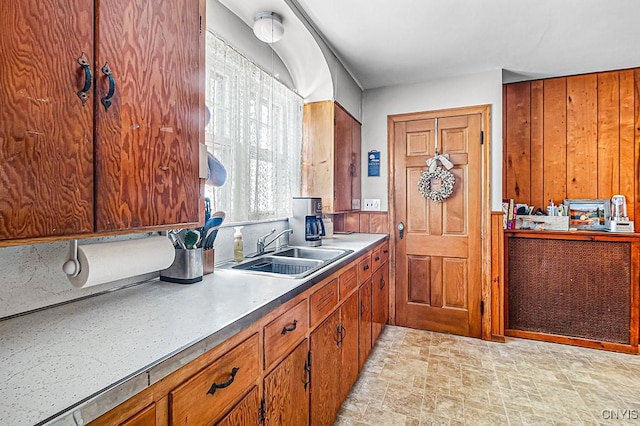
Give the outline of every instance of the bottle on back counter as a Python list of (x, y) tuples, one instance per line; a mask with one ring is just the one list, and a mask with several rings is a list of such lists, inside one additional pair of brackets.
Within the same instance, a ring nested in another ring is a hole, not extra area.
[(549, 203), (546, 209), (547, 211), (547, 215), (550, 216), (557, 216), (558, 214), (558, 208), (551, 199), (550, 201), (549, 199)]
[(235, 227), (234, 240), (234, 262), (240, 262), (244, 259), (243, 246), (243, 239), (241, 231), (242, 226)]

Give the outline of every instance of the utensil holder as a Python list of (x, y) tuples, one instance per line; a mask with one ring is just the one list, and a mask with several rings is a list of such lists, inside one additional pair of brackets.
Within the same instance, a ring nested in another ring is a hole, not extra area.
[(215, 250), (216, 249), (204, 249), (203, 252), (203, 273), (206, 275), (214, 272)]
[(203, 273), (203, 257), (202, 248), (197, 248), (193, 249), (176, 249), (175, 259), (172, 265), (167, 269), (160, 271), (160, 280), (163, 281), (182, 284), (190, 284), (202, 281)]

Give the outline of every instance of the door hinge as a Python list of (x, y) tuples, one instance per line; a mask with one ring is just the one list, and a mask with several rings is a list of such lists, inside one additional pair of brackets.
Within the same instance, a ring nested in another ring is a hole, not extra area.
[(264, 397), (260, 402), (258, 423), (260, 424), (264, 424), (265, 420), (266, 412), (266, 405)]
[(484, 133), (482, 130), (480, 133), (480, 142), (482, 146), (484, 142)]
[(480, 301), (480, 310), (481, 316), (484, 315), (484, 301)]

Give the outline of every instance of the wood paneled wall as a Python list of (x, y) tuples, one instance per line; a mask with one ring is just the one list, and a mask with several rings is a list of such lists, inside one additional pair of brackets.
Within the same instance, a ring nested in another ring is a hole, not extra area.
[(389, 233), (388, 218), (388, 212), (352, 212), (354, 213), (333, 214), (334, 230), (340, 232), (382, 233)]
[(609, 198), (616, 193), (626, 195), (629, 215), (633, 220), (636, 211), (640, 212), (640, 186), (638, 182), (638, 168), (640, 153), (640, 68), (523, 82), (504, 85), (503, 96), (504, 142), (503, 197), (543, 208), (551, 200), (560, 204), (564, 198)]

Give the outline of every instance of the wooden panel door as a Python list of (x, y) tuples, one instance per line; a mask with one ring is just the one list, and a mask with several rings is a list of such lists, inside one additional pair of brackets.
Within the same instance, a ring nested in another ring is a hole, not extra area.
[(389, 288), (388, 284), (389, 280), (389, 272), (388, 261), (374, 273), (371, 284), (372, 286), (372, 343), (376, 342), (388, 320), (389, 308)]
[(371, 351), (372, 345), (372, 297), (371, 293), (372, 289), (371, 283), (371, 279), (369, 279), (360, 287), (358, 292), (360, 304), (359, 319), (359, 369), (361, 370)]
[(359, 340), (358, 335), (359, 309), (358, 297), (357, 293), (353, 293), (340, 308), (340, 326), (341, 324), (340, 351), (341, 361), (339, 366), (340, 374), (340, 379), (339, 383), (340, 393), (338, 405), (341, 405), (348, 395), (357, 378), (359, 370), (358, 353)]
[[(199, 219), (198, 149), (200, 120), (200, 43), (195, 42), (201, 37), (199, 1), (155, 0), (145, 1), (109, 0), (97, 3), (96, 36), (96, 97), (101, 99), (96, 104), (96, 230), (101, 231), (169, 224), (197, 223)], [(115, 91), (108, 107), (101, 102), (110, 90), (110, 79), (101, 69), (107, 63), (115, 83)]]
[(340, 372), (337, 367), (341, 361), (341, 354), (338, 342), (338, 327), (340, 323), (339, 309), (332, 314), (310, 335), (311, 359), (311, 392), (310, 417), (312, 426), (332, 425), (336, 414), (340, 406), (338, 400), (340, 389)]
[(265, 418), (264, 425), (302, 425), (307, 424), (309, 416), (309, 375), (307, 370), (308, 350), (308, 342), (305, 338), (264, 380)]
[(434, 155), (433, 119), (395, 122), (395, 197), (394, 204), (397, 221), (405, 224), (403, 239), (396, 233), (396, 316), (398, 325), (478, 337), (481, 333), (481, 215), (482, 195), (481, 114), (440, 117), (438, 121), (438, 141), (440, 154), (449, 154), (454, 167), (450, 170), (456, 178), (453, 194), (442, 203), (436, 203), (423, 197), (418, 190), (418, 182), (422, 172), (426, 169), (426, 160)]
[(352, 171), (351, 176), (351, 209), (358, 210), (361, 208), (361, 183), (362, 179), (361, 162), (361, 154), (362, 150), (361, 145), (361, 124), (352, 118), (353, 121), (352, 126), (352, 154), (351, 167)]
[(92, 85), (88, 89), (88, 98), (84, 105), (78, 94), (85, 84), (85, 73), (78, 60), (84, 54), (88, 70), (93, 59), (93, 2), (74, 0), (62, 2), (50, 0), (22, 0), (0, 2), (0, 22), (3, 28), (0, 48), (0, 240), (61, 235), (93, 231), (93, 134)]
[(352, 154), (353, 120), (346, 111), (339, 106), (335, 104), (335, 124), (334, 147), (334, 207), (335, 211), (347, 211), (351, 210), (353, 161)]
[(259, 410), (260, 406), (258, 389), (255, 387), (217, 424), (217, 426), (255, 425), (259, 423)]
[(127, 420), (119, 424), (119, 426), (156, 426), (156, 407), (155, 403), (153, 403), (142, 410)]

